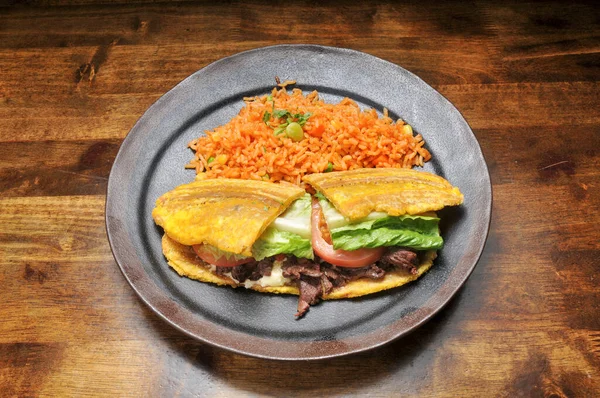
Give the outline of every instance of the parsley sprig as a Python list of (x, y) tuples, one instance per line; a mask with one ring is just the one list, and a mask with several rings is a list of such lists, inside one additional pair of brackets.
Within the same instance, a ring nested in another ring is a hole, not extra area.
[[(303, 139), (304, 134), (302, 126), (303, 127), (312, 114), (310, 112), (302, 113), (293, 113), (288, 110), (282, 109), (275, 109), (275, 103), (273, 98), (270, 94), (266, 100), (272, 103), (272, 107), (271, 111), (265, 111), (262, 118), (263, 122), (269, 127), (273, 129), (275, 136), (285, 133), (286, 136), (294, 141), (299, 141)], [(285, 121), (275, 126), (271, 124), (271, 118), (280, 120), (282, 119)]]
[[(290, 111), (283, 109), (273, 109), (272, 112), (266, 111), (263, 115), (263, 121), (270, 127), (274, 129), (274, 134), (277, 135), (283, 133), (288, 125), (295, 122), (302, 126), (305, 124), (312, 114), (310, 112), (304, 113), (291, 113)], [(271, 117), (279, 119), (283, 119), (286, 121), (276, 126), (274, 126), (270, 123)]]

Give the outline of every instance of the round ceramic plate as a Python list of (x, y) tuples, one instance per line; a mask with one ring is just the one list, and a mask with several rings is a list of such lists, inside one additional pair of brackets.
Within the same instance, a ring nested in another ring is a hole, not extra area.
[[(473, 270), (483, 249), (489, 226), (491, 209), (491, 188), (488, 171), (477, 140), (462, 116), (451, 103), (415, 75), (398, 66), (370, 55), (352, 50), (310, 45), (282, 45), (247, 51), (213, 63), (190, 76), (154, 103), (132, 129), (124, 141), (116, 158), (109, 178), (106, 207), (107, 232), (114, 256), (128, 282), (147, 305), (171, 325), (204, 342), (236, 352), (264, 358), (297, 360), (333, 357), (367, 350), (389, 342), (406, 334), (428, 320), (446, 304), (462, 285)], [(423, 168), (444, 177), (461, 189), (465, 198), (464, 205), (441, 210), (441, 230), (446, 242), (431, 270), (418, 280), (402, 287), (357, 299), (326, 301), (312, 307), (305, 317), (295, 320), (297, 296), (281, 296), (206, 284), (178, 276), (168, 265), (161, 251), (162, 230), (154, 224), (151, 214), (156, 198), (177, 186), (194, 180), (194, 171), (183, 169), (194, 155), (187, 145), (189, 141), (230, 120), (243, 106), (243, 97), (268, 94), (274, 86), (276, 76), (283, 80), (296, 80), (296, 86), (306, 92), (317, 90), (325, 101), (335, 103), (348, 96), (363, 108), (388, 109), (393, 119), (402, 118), (424, 137), (433, 159)]]

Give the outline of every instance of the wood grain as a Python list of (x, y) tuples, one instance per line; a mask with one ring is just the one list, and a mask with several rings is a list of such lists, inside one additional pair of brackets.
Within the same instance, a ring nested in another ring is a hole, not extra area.
[[(391, 2), (366, 3), (301, 1), (297, 2), (144, 3), (51, 0), (0, 8), (0, 300), (0, 391), (2, 396), (469, 396), (521, 396), (588, 397), (600, 395), (600, 293), (599, 287), (600, 225), (600, 14), (594, 2)], [(163, 322), (137, 298), (112, 258), (104, 226), (104, 197), (110, 169), (122, 140), (145, 110), (178, 82), (209, 63), (244, 50), (281, 43), (311, 43), (347, 47), (373, 54), (414, 72), (452, 101), (473, 128), (489, 167), (494, 192), (493, 217), (486, 249), (468, 282), (444, 310), (410, 336), (360, 355), (310, 363), (272, 362), (234, 354), (196, 342)]]
[(5, 142), (0, 147), (0, 191), (4, 197), (67, 195), (97, 195), (105, 193), (111, 166), (120, 144), (120, 140), (85, 140), (81, 141), (61, 141)]

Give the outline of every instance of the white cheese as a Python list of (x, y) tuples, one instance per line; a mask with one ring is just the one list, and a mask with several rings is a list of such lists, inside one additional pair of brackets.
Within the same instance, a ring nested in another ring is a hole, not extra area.
[[(243, 284), (248, 289), (257, 284), (263, 287), (277, 287), (284, 286), (292, 281), (291, 279), (283, 276), (282, 262), (276, 260), (273, 264), (271, 275), (267, 276), (263, 276), (257, 281), (246, 280)], [(239, 283), (236, 279), (232, 277), (231, 272), (227, 272), (222, 274), (234, 280)], [(217, 268), (213, 265), (210, 265), (211, 272), (215, 272)]]
[(256, 284), (258, 284), (263, 287), (278, 287), (283, 286), (291, 282), (291, 279), (283, 276), (282, 263), (279, 261), (274, 261), (274, 263), (271, 271), (271, 275), (267, 276), (262, 276), (259, 280), (255, 281), (245, 280), (244, 284), (246, 288), (250, 288)]

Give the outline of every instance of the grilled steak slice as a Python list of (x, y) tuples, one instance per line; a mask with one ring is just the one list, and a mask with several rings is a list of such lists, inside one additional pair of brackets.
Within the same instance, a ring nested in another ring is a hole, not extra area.
[(254, 261), (233, 267), (216, 267), (216, 274), (222, 275), (222, 274), (230, 272), (232, 277), (239, 282), (242, 283), (248, 280), (254, 281), (258, 280), (263, 276), (270, 276), (273, 264), (273, 258), (267, 258), (258, 262)]
[(401, 248), (394, 248), (384, 254), (380, 260), (381, 263), (385, 264), (389, 264), (397, 267), (406, 269), (412, 274), (416, 274), (417, 270), (416, 266), (418, 262), (416, 253), (410, 250)]
[(322, 267), (322, 272), (332, 284), (333, 286), (338, 287), (345, 285), (348, 279), (348, 277), (341, 273), (339, 268), (333, 266)]
[(300, 292), (296, 316), (297, 317), (302, 317), (308, 310), (310, 306), (317, 303), (322, 295), (323, 292), (321, 282), (321, 278), (314, 277), (302, 275), (299, 280), (299, 288)]
[(288, 257), (282, 267), (283, 272), (283, 276), (288, 277), (294, 279), (298, 279), (301, 275), (305, 275), (313, 277), (320, 277), (322, 273), (319, 264), (305, 259), (298, 259), (294, 257)]
[(342, 271), (343, 275), (349, 280), (354, 280), (362, 278), (376, 279), (380, 279), (385, 276), (386, 270), (380, 267), (375, 264), (371, 264), (371, 265), (363, 267), (357, 268), (344, 268)]

